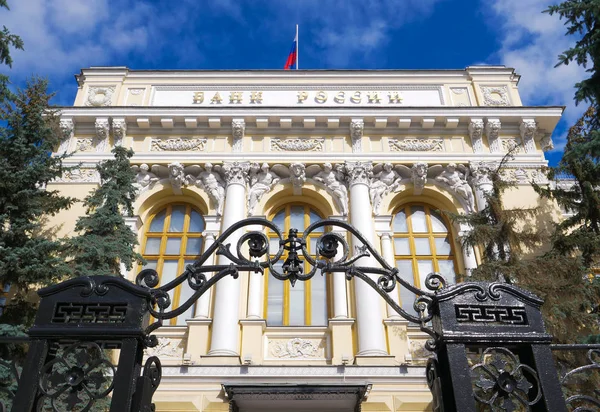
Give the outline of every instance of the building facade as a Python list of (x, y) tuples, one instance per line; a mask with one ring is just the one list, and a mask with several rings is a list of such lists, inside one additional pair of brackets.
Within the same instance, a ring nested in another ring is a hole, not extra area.
[[(517, 185), (507, 193), (506, 206), (539, 206), (541, 202), (529, 182), (546, 183), (544, 151), (552, 148), (551, 135), (562, 114), (563, 107), (528, 107), (521, 104), (517, 86), (519, 77), (512, 68), (480, 65), (463, 70), (409, 71), (136, 71), (121, 67), (86, 68), (77, 76), (78, 90), (74, 106), (61, 108), (61, 126), (70, 133), (57, 152), (76, 152), (67, 162), (82, 165), (49, 186), (81, 199), (100, 183), (95, 164), (110, 157), (114, 144), (132, 148), (138, 191), (134, 216), (127, 219), (149, 268), (157, 269), (163, 285), (173, 279), (228, 227), (249, 216), (265, 216), (285, 232), (294, 227), (300, 231), (325, 217), (342, 220), (356, 226), (403, 278), (421, 289), (427, 273), (440, 272), (449, 284), (464, 279), (478, 263), (478, 251), (461, 248), (460, 236), (470, 228), (453, 225), (441, 211), (467, 213), (485, 207), (485, 191), (492, 189), (484, 171), (501, 161), (510, 149), (517, 148), (503, 176)], [(223, 279), (188, 310), (157, 331), (159, 345), (147, 351), (163, 361), (163, 380), (154, 398), (158, 411), (267, 411), (271, 410), (376, 411), (423, 411), (432, 408), (424, 367), (429, 354), (424, 347), (427, 336), (401, 317), (361, 279), (347, 280), (343, 274), (323, 274), (292, 286), (265, 273)], [(77, 217), (85, 212), (80, 203), (55, 218), (62, 235), (71, 235)], [(411, 314), (416, 295), (403, 288), (390, 293), (391, 298)], [(181, 304), (193, 293), (185, 284), (171, 294), (173, 308)], [(549, 204), (543, 221), (558, 217), (556, 209)], [(320, 233), (306, 239), (310, 254)], [(264, 232), (272, 240), (271, 253), (279, 247), (272, 232)], [(373, 258), (362, 258), (361, 264), (377, 265)], [(123, 275), (133, 280), (141, 267)], [(229, 240), (234, 246), (241, 233), (235, 233)]]

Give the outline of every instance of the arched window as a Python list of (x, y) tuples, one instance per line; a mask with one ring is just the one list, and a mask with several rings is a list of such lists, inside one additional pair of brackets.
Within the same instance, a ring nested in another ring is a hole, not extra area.
[[(410, 204), (400, 207), (393, 219), (394, 245), (396, 266), (404, 279), (412, 280), (413, 284), (421, 289), (425, 289), (424, 284), (427, 275), (432, 272), (440, 272), (448, 284), (455, 284), (455, 256), (451, 234), (445, 219), (428, 205), (420, 204)], [(414, 294), (404, 288), (400, 288), (400, 297), (403, 309), (415, 314), (413, 307), (415, 298)]]
[[(151, 268), (156, 269), (160, 277), (160, 284), (163, 285), (171, 281), (184, 271), (186, 265), (192, 263), (202, 251), (203, 245), (202, 233), (205, 227), (205, 223), (201, 214), (189, 204), (171, 204), (160, 210), (150, 220), (143, 244), (143, 256), (147, 262), (145, 268)], [(175, 309), (183, 302), (193, 294), (193, 291), (186, 282), (169, 292), (171, 300), (171, 308)], [(194, 305), (185, 312), (176, 318), (170, 320), (170, 325), (185, 325), (185, 319), (193, 318), (194, 310)]]
[[(288, 281), (283, 282), (271, 276), (265, 275), (265, 294), (266, 298), (265, 311), (265, 317), (269, 326), (302, 326), (306, 325), (319, 326), (326, 326), (328, 317), (327, 292), (328, 291), (326, 277), (317, 272), (312, 279), (305, 282), (299, 280), (293, 288)], [(297, 228), (299, 235), (311, 224), (322, 219), (321, 215), (314, 209), (307, 205), (299, 204), (287, 204), (271, 216), (271, 220), (279, 227), (285, 238), (290, 228)], [(320, 233), (313, 232), (307, 240), (308, 249), (311, 254), (315, 253), (317, 239), (324, 230), (320, 229)], [(272, 239), (270, 251), (272, 258), (279, 248), (277, 237), (271, 231), (268, 236)], [(278, 270), (281, 271), (281, 267), (287, 256), (285, 252), (277, 266)], [(312, 268), (305, 262), (305, 273)]]

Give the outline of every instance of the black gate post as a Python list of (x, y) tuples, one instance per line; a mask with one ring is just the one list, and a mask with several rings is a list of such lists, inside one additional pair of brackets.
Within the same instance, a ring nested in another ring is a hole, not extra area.
[[(41, 301), (34, 325), (29, 331), (31, 342), (13, 405), (13, 412), (32, 412), (44, 404), (56, 412), (69, 410), (77, 403), (93, 409), (95, 403), (102, 399), (111, 397), (110, 412), (135, 412), (152, 410), (151, 397), (160, 380), (160, 363), (151, 356), (142, 373), (143, 351), (149, 341), (147, 332), (148, 312), (154, 303), (149, 290), (117, 277), (98, 276), (76, 278), (38, 291)], [(118, 363), (115, 367), (104, 352), (109, 349), (120, 349)]]
[(443, 405), (443, 412), (474, 412), (478, 410), (517, 410), (522, 407), (532, 411), (567, 412), (566, 407), (550, 347), (552, 337), (546, 333), (540, 309), (543, 301), (529, 292), (509, 284), (499, 283), (477, 283), (473, 282), (455, 285), (436, 292), (428, 309), (433, 315), (432, 328), (434, 338), (430, 343), (436, 354), (436, 360), (431, 360), (428, 366), (428, 382), (435, 398), (434, 405)]

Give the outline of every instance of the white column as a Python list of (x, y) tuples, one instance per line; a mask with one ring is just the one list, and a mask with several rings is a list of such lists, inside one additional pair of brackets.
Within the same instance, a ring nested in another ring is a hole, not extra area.
[[(250, 272), (249, 275), (248, 298), (247, 311), (247, 318), (252, 319), (263, 319), (264, 310), (263, 306), (264, 302), (264, 275), (260, 273)], [(248, 231), (262, 231), (266, 228), (262, 226), (250, 226)], [(256, 217), (265, 218), (265, 216), (254, 216)]]
[[(219, 281), (216, 287), (211, 346), (208, 356), (239, 356), (238, 350), (239, 342), (239, 316), (240, 278), (234, 279), (230, 275)], [(245, 218), (246, 190), (246, 178), (249, 167), (248, 163), (232, 162), (223, 164), (225, 179), (227, 183), (221, 233), (234, 224)], [(225, 242), (231, 244), (231, 250), (235, 254), (235, 248), (242, 232), (238, 230), (230, 236)], [(227, 264), (231, 261), (221, 254), (218, 258), (218, 264)]]
[[(341, 272), (331, 273), (333, 288), (333, 318), (348, 318), (347, 284), (345, 273)], [(347, 238), (347, 230), (334, 226), (333, 227), (332, 231), (340, 235), (345, 239)], [(337, 261), (343, 257), (343, 250), (340, 246), (334, 259)], [(343, 216), (330, 216), (329, 219), (334, 219), (344, 221), (348, 220)]]
[[(210, 297), (212, 289), (209, 289), (199, 298), (196, 305), (195, 314), (195, 318), (209, 318), (210, 310)], [(204, 231), (204, 251), (206, 251), (214, 242), (218, 233)], [(204, 263), (208, 265), (213, 264), (214, 260), (214, 254)], [(208, 281), (212, 274), (208, 273), (204, 273)]]
[(479, 211), (483, 210), (487, 205), (486, 195), (492, 192), (493, 188), (493, 184), (489, 176), (490, 170), (499, 166), (495, 163), (470, 162), (470, 167), (472, 175), (472, 180), (471, 180), (474, 191), (477, 209)]
[[(385, 232), (378, 232), (381, 239), (381, 248), (382, 256), (390, 266), (395, 267), (395, 257), (392, 242), (392, 231), (387, 231)], [(398, 282), (393, 291), (388, 294), (394, 302), (398, 305), (400, 305), (399, 300), (399, 289), (401, 286)], [(400, 316), (394, 309), (390, 304), (387, 305), (387, 314), (388, 318), (399, 318)]]
[[(367, 356), (387, 356), (387, 352), (381, 306), (381, 297), (366, 282), (355, 278), (356, 306), (358, 329), (358, 355)], [(346, 162), (346, 168), (350, 189), (350, 222), (371, 244), (375, 246), (375, 234), (373, 222), (373, 216), (369, 193), (369, 184), (372, 167), (372, 162)], [(374, 257), (360, 258), (356, 263), (357, 266), (379, 266)], [(353, 235), (352, 243), (353, 247), (362, 245)], [(377, 276), (372, 276), (372, 280), (377, 280)]]
[[(139, 230), (141, 228), (142, 222), (139, 216), (135, 215), (137, 216), (133, 216), (127, 217), (128, 216), (123, 217), (125, 223), (132, 231), (136, 237), (137, 240), (138, 236)], [(124, 264), (120, 262), (119, 268), (120, 266), (120, 275), (127, 279), (128, 272)]]

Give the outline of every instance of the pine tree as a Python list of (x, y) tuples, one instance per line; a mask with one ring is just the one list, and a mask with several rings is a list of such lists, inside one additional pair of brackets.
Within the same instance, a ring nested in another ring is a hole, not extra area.
[(554, 337), (556, 342), (566, 343), (582, 340), (587, 336), (597, 333), (598, 327), (592, 304), (594, 296), (598, 296), (598, 290), (591, 286), (581, 259), (576, 256), (558, 253), (555, 249), (540, 255), (540, 247), (550, 242), (549, 234), (539, 231), (531, 221), (539, 212), (539, 207), (506, 209), (502, 200), (505, 192), (515, 186), (504, 178), (504, 169), (511, 156), (510, 152), (495, 169), (481, 170), (492, 183), (492, 190), (485, 195), (487, 206), (479, 211), (464, 215), (449, 214), (454, 222), (470, 225), (471, 229), (461, 240), (463, 247), (476, 247), (481, 253), (481, 263), (472, 273), (472, 280), (505, 281), (530, 291), (544, 300), (542, 311), (547, 329)]
[[(0, 64), (4, 64), (12, 68), (13, 61), (10, 53), (12, 48), (20, 50), (23, 50), (23, 42), (19, 36), (12, 34), (4, 25), (3, 28), (0, 32)], [(13, 97), (12, 93), (9, 91), (8, 86), (9, 81), (8, 76), (0, 73), (0, 100), (9, 99)], [(0, 8), (10, 9), (6, 0), (0, 0)]]
[(5, 126), (0, 128), (0, 228), (0, 282), (10, 285), (16, 291), (1, 322), (19, 324), (29, 324), (35, 307), (27, 295), (32, 289), (53, 283), (70, 273), (60, 254), (61, 243), (52, 239), (44, 225), (47, 218), (70, 206), (74, 200), (60, 195), (56, 190), (47, 190), (45, 185), (63, 174), (63, 156), (50, 156), (52, 151), (64, 136), (60, 128), (58, 114), (50, 108), (46, 80), (31, 80), (26, 89), (18, 93), (13, 102), (7, 100), (0, 102), (0, 109)]
[(136, 236), (126, 224), (123, 217), (122, 212), (129, 216), (133, 215), (133, 202), (135, 198), (136, 190), (134, 185), (135, 173), (131, 168), (129, 160), (133, 154), (132, 150), (117, 146), (112, 151), (115, 158), (100, 163), (97, 167), (101, 182), (100, 186), (84, 199), (84, 203), (87, 208), (86, 215), (79, 217), (74, 230), (80, 234), (67, 240), (67, 253), (72, 259), (70, 263), (75, 276), (105, 275), (116, 276), (120, 275), (120, 265), (123, 264), (127, 270), (131, 269), (135, 261), (143, 263), (142, 256), (134, 252), (134, 247), (138, 244)]

